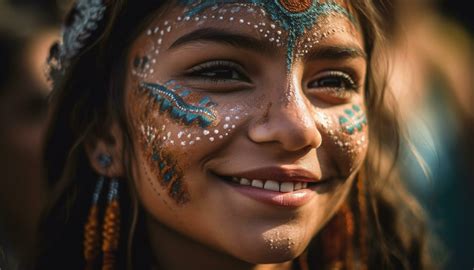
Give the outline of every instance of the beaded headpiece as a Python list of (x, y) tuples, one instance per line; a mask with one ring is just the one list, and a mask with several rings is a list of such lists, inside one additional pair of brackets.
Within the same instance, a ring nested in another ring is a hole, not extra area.
[(52, 47), (48, 61), (50, 69), (50, 75), (54, 80), (57, 75), (63, 75), (73, 59), (79, 54), (93, 34), (98, 28), (105, 15), (106, 9), (106, 0), (77, 0), (77, 1), (74, 7), (70, 12), (67, 20), (62, 30), (61, 39)]

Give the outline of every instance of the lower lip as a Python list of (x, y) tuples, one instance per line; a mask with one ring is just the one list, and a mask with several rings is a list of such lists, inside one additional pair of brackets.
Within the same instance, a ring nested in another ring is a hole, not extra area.
[(236, 191), (246, 196), (261, 202), (278, 206), (291, 207), (300, 207), (308, 203), (316, 194), (313, 190), (309, 189), (303, 189), (291, 192), (285, 193), (277, 192), (254, 187), (250, 186), (244, 186), (236, 184), (230, 184)]

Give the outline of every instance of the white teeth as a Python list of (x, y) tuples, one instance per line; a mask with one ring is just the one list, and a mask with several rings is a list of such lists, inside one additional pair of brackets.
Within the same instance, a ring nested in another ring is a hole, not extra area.
[(302, 189), (302, 182), (297, 182), (296, 184), (295, 182), (294, 190), (298, 190)]
[(247, 178), (242, 178), (240, 181), (240, 185), (244, 185), (246, 186), (251, 185), (251, 184), (250, 180), (246, 179)]
[(269, 180), (267, 180), (264, 185), (264, 189), (274, 191), (281, 191), (279, 190), (280, 188), (279, 183), (275, 181)]
[(252, 180), (251, 186), (252, 185), (254, 187), (263, 188), (264, 186), (263, 181), (259, 180)]
[(292, 182), (282, 182), (280, 188), (280, 192), (291, 192), (295, 190), (294, 185), (294, 183)]
[(280, 182), (272, 180), (260, 180), (256, 179), (250, 180), (245, 178), (231, 177), (232, 182), (237, 183), (244, 186), (252, 186), (258, 188), (285, 193), (291, 192), (307, 188), (309, 183), (305, 182)]

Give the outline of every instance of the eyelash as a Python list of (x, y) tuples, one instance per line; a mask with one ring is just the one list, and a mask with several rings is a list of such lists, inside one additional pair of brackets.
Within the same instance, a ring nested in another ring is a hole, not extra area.
[[(354, 79), (348, 74), (344, 72), (340, 71), (326, 71), (318, 75), (319, 78), (308, 83), (308, 88), (324, 88), (336, 90), (351, 90), (356, 91), (358, 88), (358, 86)], [(335, 80), (339, 80), (341, 81), (337, 81), (341, 84), (341, 86), (337, 86), (331, 85), (328, 86), (321, 82), (324, 80), (329, 80), (327, 79), (333, 80), (328, 82), (333, 84)], [(313, 85), (314, 83), (318, 83), (318, 85), (314, 86)]]
[[(243, 67), (235, 62), (223, 60), (217, 60), (204, 63), (196, 66), (188, 70), (185, 75), (190, 77), (194, 79), (205, 81), (210, 81), (215, 83), (224, 82), (234, 81), (247, 82), (252, 82), (245, 73)], [(221, 73), (220, 75), (218, 72), (225, 72), (224, 77), (226, 75), (230, 75), (230, 77), (223, 78)], [(227, 73), (231, 72), (231, 74)]]
[[(251, 81), (245, 73), (244, 68), (239, 64), (232, 61), (224, 60), (216, 60), (203, 63), (193, 67), (186, 71), (185, 76), (198, 81), (210, 83), (237, 83), (242, 82), (247, 83), (251, 83)], [(359, 86), (350, 74), (342, 71), (330, 70), (319, 73), (316, 79), (308, 83), (307, 88), (307, 93), (324, 94), (328, 94), (337, 98), (344, 99), (350, 98), (354, 93), (358, 91)]]

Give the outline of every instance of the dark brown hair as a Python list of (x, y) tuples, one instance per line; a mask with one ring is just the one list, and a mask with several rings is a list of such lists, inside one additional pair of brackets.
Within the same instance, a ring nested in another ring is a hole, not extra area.
[[(134, 154), (125, 115), (123, 80), (126, 69), (126, 61), (129, 48), (148, 20), (161, 6), (163, 1), (149, 0), (134, 1), (116, 0), (108, 11), (107, 19), (101, 27), (100, 34), (92, 38), (90, 44), (74, 59), (64, 77), (56, 83), (51, 100), (51, 116), (45, 156), (49, 185), (53, 190), (51, 203), (45, 214), (41, 229), (42, 240), (35, 269), (83, 269), (84, 263), (82, 256), (83, 229), (97, 176), (90, 167), (83, 147), (86, 142), (98, 137), (113, 140), (107, 137), (107, 128), (112, 119), (119, 122), (124, 134), (125, 149), (124, 160), (131, 160)], [(384, 39), (381, 29), (382, 22), (371, 0), (350, 1), (361, 23), (365, 38), (366, 49), (370, 62), (367, 78), (366, 93), (370, 134), (370, 142), (368, 156), (346, 203), (314, 239), (305, 253), (297, 262), (302, 268), (318, 269), (421, 269), (430, 267), (427, 246), (423, 212), (415, 200), (404, 188), (397, 174), (395, 165), (400, 135), (393, 105), (387, 97), (385, 78), (386, 63), (382, 60)], [(150, 269), (152, 260), (142, 231), (142, 215), (129, 174), (127, 189), (122, 189), (122, 211), (123, 223), (118, 259), (118, 268)]]

